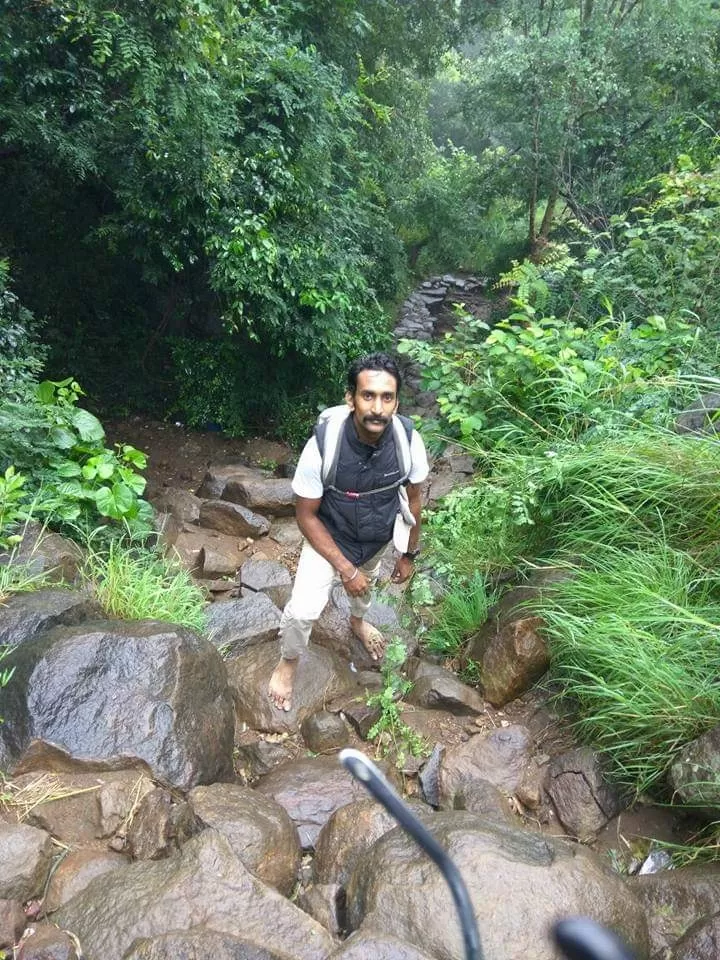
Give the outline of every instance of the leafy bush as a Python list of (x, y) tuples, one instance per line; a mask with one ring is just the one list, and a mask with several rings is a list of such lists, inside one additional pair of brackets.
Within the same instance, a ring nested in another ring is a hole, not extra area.
[(430, 652), (450, 658), (458, 657), (462, 652), (463, 646), (468, 637), (486, 621), (489, 609), (494, 599), (489, 593), (486, 581), (483, 575), (477, 572), (466, 579), (464, 577), (451, 586), (441, 600), (432, 625), (427, 634), (425, 645)]
[(84, 579), (90, 584), (108, 616), (117, 618), (134, 620), (153, 619), (186, 626), (202, 632), (205, 628), (205, 597), (185, 568), (153, 549), (134, 546), (115, 540), (110, 543), (106, 551), (95, 550), (91, 541), (88, 546), (87, 560), (83, 572)]

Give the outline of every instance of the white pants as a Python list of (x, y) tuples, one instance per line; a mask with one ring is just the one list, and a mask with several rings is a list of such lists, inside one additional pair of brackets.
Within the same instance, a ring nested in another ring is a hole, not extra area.
[[(340, 578), (333, 566), (326, 560), (306, 541), (303, 545), (291, 596), (283, 611), (279, 631), (281, 656), (285, 659), (295, 660), (307, 646), (313, 625), (322, 613), (328, 601), (333, 583)], [(359, 568), (369, 580), (371, 588), (376, 583), (385, 547)], [(370, 590), (361, 597), (349, 597), (351, 615), (360, 618), (364, 617), (371, 603)]]

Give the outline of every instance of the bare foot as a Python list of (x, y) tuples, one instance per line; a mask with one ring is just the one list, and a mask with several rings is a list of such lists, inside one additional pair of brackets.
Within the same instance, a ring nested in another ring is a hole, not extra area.
[(272, 675), (269, 682), (268, 695), (275, 707), (286, 712), (290, 712), (292, 705), (292, 695), (297, 667), (298, 659), (288, 660), (281, 658)]
[(351, 616), (350, 621), (352, 630), (356, 637), (360, 640), (370, 656), (375, 661), (381, 660), (384, 654), (386, 645), (386, 640), (378, 629), (361, 618)]

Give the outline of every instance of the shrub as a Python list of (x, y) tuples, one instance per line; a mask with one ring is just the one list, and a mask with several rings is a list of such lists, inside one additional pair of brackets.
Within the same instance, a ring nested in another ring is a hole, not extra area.
[(433, 624), (428, 632), (425, 644), (430, 652), (450, 658), (458, 657), (462, 652), (463, 646), (468, 637), (486, 621), (488, 612), (493, 600), (484, 577), (481, 573), (476, 572), (467, 579), (463, 578), (451, 586), (442, 598)]

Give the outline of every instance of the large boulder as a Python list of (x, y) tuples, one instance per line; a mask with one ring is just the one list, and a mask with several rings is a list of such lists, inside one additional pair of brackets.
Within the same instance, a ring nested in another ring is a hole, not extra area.
[(199, 519), (202, 500), (191, 492), (181, 488), (166, 488), (152, 503), (161, 514), (168, 514), (180, 523), (197, 523)]
[(254, 946), (279, 953), (284, 960), (324, 960), (333, 947), (328, 932), (273, 889), (255, 878), (243, 865), (227, 840), (214, 830), (207, 829), (191, 840), (174, 856), (166, 860), (137, 862), (122, 870), (107, 874), (92, 881), (84, 891), (60, 909), (55, 916), (56, 923), (79, 937), (86, 960), (121, 960), (141, 938), (154, 938), (173, 932), (193, 930), (200, 927), (241, 939)]
[[(553, 960), (558, 956), (547, 934), (553, 922), (565, 915), (585, 915), (615, 930), (635, 950), (638, 958), (647, 958), (647, 927), (642, 907), (618, 875), (612, 873), (596, 856), (585, 848), (485, 820), (470, 813), (437, 813), (432, 826), (433, 834), (455, 862), (465, 880), (477, 920), (486, 960)], [(373, 929), (414, 945), (439, 960), (454, 960), (463, 955), (462, 937), (452, 897), (441, 874), (402, 829), (387, 832), (360, 860), (346, 889), (349, 929)]]
[(720, 863), (709, 863), (632, 877), (628, 881), (629, 887), (645, 909), (650, 932), (651, 954), (664, 957), (683, 936), (697, 923), (711, 917), (717, 913), (720, 902)]
[(15, 564), (24, 564), (33, 575), (42, 575), (48, 581), (63, 581), (71, 583), (75, 580), (83, 561), (83, 551), (76, 543), (56, 533), (50, 532), (37, 523), (30, 523), (22, 528), (22, 542), (11, 551), (0, 551), (0, 565)]
[(52, 874), (44, 904), (45, 911), (51, 913), (80, 893), (94, 879), (110, 871), (126, 867), (129, 862), (126, 857), (113, 851), (90, 848), (81, 848), (68, 851)]
[(241, 464), (217, 464), (210, 465), (197, 492), (198, 498), (213, 499), (222, 499), (226, 483), (230, 480), (255, 480), (263, 476), (257, 469)]
[(96, 619), (103, 616), (103, 611), (98, 601), (89, 590), (72, 590), (56, 588), (50, 588), (11, 596), (0, 607), (0, 646), (13, 647), (32, 639), (42, 632), (58, 625), (75, 625), (91, 619)]
[(437, 666), (432, 672), (425, 672), (416, 679), (407, 698), (408, 702), (423, 708), (443, 710), (460, 715), (477, 715), (483, 713), (485, 705), (481, 696), (475, 689), (463, 683), (452, 673)]
[(431, 956), (414, 946), (389, 936), (364, 929), (355, 933), (350, 937), (331, 954), (328, 960), (434, 960)]
[(267, 691), (271, 675), (279, 659), (279, 647), (275, 642), (254, 646), (227, 662), (229, 682), (235, 694), (237, 718), (254, 730), (270, 732), (295, 732), (305, 719), (323, 708), (325, 704), (356, 689), (356, 682), (352, 673), (340, 659), (328, 651), (311, 646), (303, 652), (299, 660), (292, 702), (292, 708), (288, 713), (278, 709), (270, 702)]
[(211, 960), (269, 960), (285, 960), (287, 954), (268, 950), (263, 947), (252, 944), (243, 939), (225, 934), (218, 933), (203, 926), (184, 932), (173, 932), (161, 936), (137, 940), (124, 956), (123, 960)]
[(248, 870), (263, 881), (285, 895), (289, 895), (296, 880), (301, 858), (301, 849), (297, 830), (284, 808), (270, 799), (248, 788), (228, 783), (196, 787), (189, 795), (189, 801), (195, 816), (203, 826), (215, 829), (227, 839), (238, 857)]
[(668, 960), (716, 960), (720, 955), (720, 911), (713, 916), (699, 921), (691, 927), (686, 933), (675, 945)]
[(276, 638), (281, 616), (281, 612), (266, 594), (262, 593), (212, 604), (207, 611), (207, 631), (209, 640), (226, 655), (234, 657), (241, 653), (247, 648)]
[(226, 483), (222, 495), (223, 499), (240, 504), (256, 512), (275, 517), (282, 516), (293, 516), (295, 512), (295, 499), (290, 479), (261, 478), (257, 479), (238, 479), (232, 478)]
[(256, 789), (265, 796), (271, 797), (287, 811), (298, 829), (303, 848), (313, 848), (323, 827), (336, 810), (347, 804), (366, 797), (365, 788), (339, 764), (336, 757), (318, 757), (311, 759), (301, 760), (282, 766), (261, 779)]
[(232, 775), (233, 704), (225, 666), (214, 647), (189, 629), (154, 621), (129, 622), (99, 621), (87, 624), (55, 629), (13, 650), (5, 663), (16, 671), (3, 696), (4, 723), (0, 727), (0, 740), (9, 755), (19, 760), (31, 745), (37, 754), (38, 744), (66, 753), (74, 760), (100, 768), (128, 767), (128, 758), (143, 760), (159, 780), (183, 790)]
[(244, 564), (241, 572), (242, 596), (250, 596), (254, 593), (262, 593), (267, 594), (276, 606), (282, 609), (290, 598), (292, 587), (292, 579), (288, 570), (284, 565), (276, 561), (251, 558)]
[(715, 434), (718, 430), (717, 416), (720, 411), (720, 393), (715, 392), (702, 395), (689, 407), (679, 413), (675, 421), (675, 429), (677, 433), (683, 434), (687, 433), (700, 434)]
[(669, 777), (674, 796), (678, 801), (705, 812), (711, 819), (716, 820), (720, 815), (720, 724), (695, 740), (683, 746), (676, 760), (671, 766)]
[(480, 673), (484, 696), (493, 706), (500, 707), (524, 693), (546, 672), (550, 662), (549, 649), (541, 631), (544, 622), (539, 616), (524, 616), (502, 626), (491, 639), (480, 661)]

